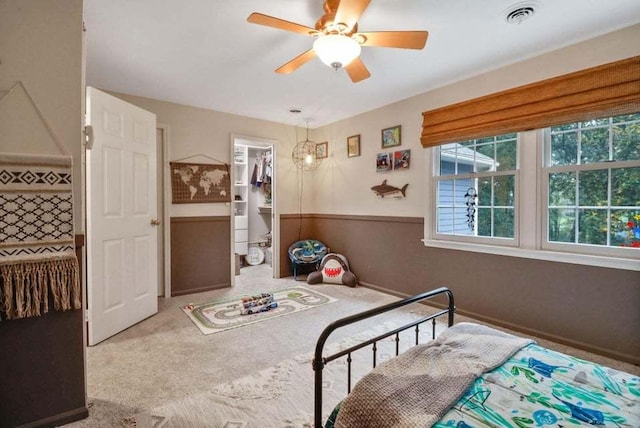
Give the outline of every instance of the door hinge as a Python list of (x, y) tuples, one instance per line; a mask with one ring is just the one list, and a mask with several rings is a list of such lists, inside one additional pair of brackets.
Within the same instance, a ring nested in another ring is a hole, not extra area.
[(91, 125), (86, 125), (83, 130), (85, 147), (87, 150), (91, 150), (93, 146), (94, 139), (93, 130)]
[(84, 315), (84, 322), (89, 322), (90, 318), (90, 314), (89, 310), (85, 310)]

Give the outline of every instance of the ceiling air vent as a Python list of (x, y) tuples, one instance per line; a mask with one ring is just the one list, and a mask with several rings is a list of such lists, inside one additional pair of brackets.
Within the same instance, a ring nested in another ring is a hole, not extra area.
[(536, 9), (539, 5), (539, 3), (533, 2), (526, 2), (524, 3), (518, 3), (513, 5), (504, 12), (506, 22), (512, 24), (519, 24), (533, 16), (536, 11)]

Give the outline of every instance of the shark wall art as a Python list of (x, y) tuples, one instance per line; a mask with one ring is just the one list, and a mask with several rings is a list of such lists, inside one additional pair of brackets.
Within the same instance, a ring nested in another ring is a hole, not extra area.
[(404, 198), (406, 195), (406, 190), (409, 184), (405, 184), (402, 188), (400, 188), (387, 184), (386, 178), (382, 183), (382, 184), (371, 187), (371, 190), (375, 193), (377, 197), (382, 198), (388, 197), (389, 198)]

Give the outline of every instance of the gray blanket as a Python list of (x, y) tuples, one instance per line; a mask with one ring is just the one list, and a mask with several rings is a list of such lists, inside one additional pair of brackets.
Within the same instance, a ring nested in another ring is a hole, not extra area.
[(516, 352), (534, 341), (510, 335), (481, 325), (467, 323), (460, 323), (446, 330), (435, 340), (427, 344), (417, 346), (378, 367), (361, 379), (343, 402), (335, 424), (337, 428), (382, 427), (430, 427), (440, 419), (462, 396), (478, 376), (501, 365)]

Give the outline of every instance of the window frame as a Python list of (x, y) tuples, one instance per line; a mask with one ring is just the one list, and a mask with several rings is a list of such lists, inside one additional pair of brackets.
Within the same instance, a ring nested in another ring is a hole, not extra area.
[[(520, 180), (519, 175), (520, 167), (520, 134), (518, 133), (516, 137), (516, 170), (496, 171), (470, 172), (459, 174), (440, 176), (440, 150), (446, 147), (446, 145), (437, 146), (432, 149), (435, 154), (432, 164), (431, 184), (434, 197), (431, 200), (433, 223), (432, 221), (431, 236), (436, 240), (511, 247), (517, 247), (520, 245), (519, 234), (519, 202), (520, 194), (519, 187)], [(438, 191), (438, 185), (440, 181), (471, 179), (476, 181), (476, 187), (479, 179), (486, 177), (495, 177), (498, 176), (514, 176), (514, 234), (513, 238), (487, 236), (461, 235), (442, 233), (438, 232), (438, 211), (439, 207), (437, 199)]]
[[(542, 231), (545, 235), (541, 237), (541, 249), (545, 250), (574, 253), (594, 256), (634, 258), (633, 252), (640, 252), (640, 250), (629, 248), (590, 244), (549, 241), (548, 237), (549, 205), (549, 176), (553, 173), (571, 172), (598, 171), (629, 167), (640, 167), (640, 159), (620, 161), (611, 160), (612, 152), (612, 147), (609, 147), (609, 160), (589, 163), (581, 163), (579, 158), (576, 164), (566, 165), (551, 165), (551, 127), (542, 129), (544, 158), (542, 163), (539, 167), (541, 174), (542, 205), (541, 210)], [(609, 176), (608, 186), (611, 187), (610, 174)], [(607, 205), (607, 211), (612, 208)], [(578, 149), (578, 157), (581, 154)], [(609, 134), (610, 142), (612, 137)], [(579, 193), (575, 196), (579, 198)]]
[[(437, 146), (424, 149), (425, 159), (425, 195), (424, 246), (548, 261), (636, 271), (640, 271), (640, 250), (628, 248), (604, 247), (584, 244), (564, 243), (547, 244), (548, 173), (545, 169), (546, 162), (544, 158), (549, 153), (545, 148), (545, 128), (518, 132), (516, 182), (514, 233), (517, 238), (517, 244), (505, 245), (505, 238), (479, 237), (464, 237), (437, 233), (437, 182), (435, 173), (439, 170), (437, 150)], [(525, 193), (534, 196), (524, 198)], [(524, 229), (523, 224), (531, 225)], [(627, 163), (636, 161), (622, 161)]]

